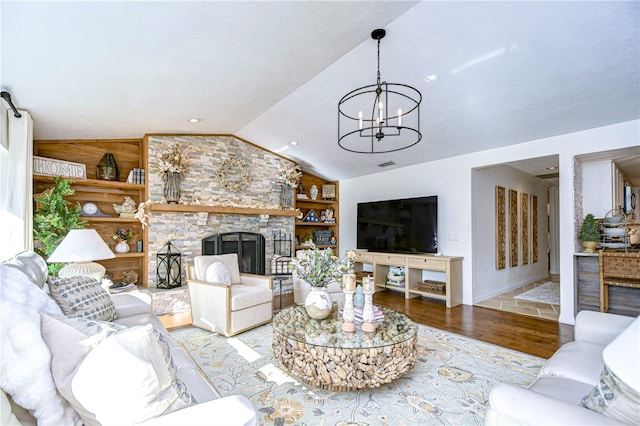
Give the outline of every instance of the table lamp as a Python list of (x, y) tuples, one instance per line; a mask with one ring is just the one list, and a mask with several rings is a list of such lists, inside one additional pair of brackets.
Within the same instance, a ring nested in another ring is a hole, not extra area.
[(94, 278), (100, 283), (106, 271), (105, 267), (92, 261), (114, 258), (114, 254), (96, 231), (95, 229), (74, 229), (69, 231), (63, 240), (48, 258), (46, 262), (51, 263), (64, 262), (68, 264), (59, 271), (58, 276), (64, 278), (79, 276), (89, 276)]

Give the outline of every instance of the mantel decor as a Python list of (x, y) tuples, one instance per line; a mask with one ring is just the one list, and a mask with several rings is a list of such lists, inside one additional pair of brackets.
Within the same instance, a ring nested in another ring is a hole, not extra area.
[(340, 147), (350, 152), (371, 154), (392, 152), (408, 148), (417, 144), (423, 138), (420, 129), (420, 105), (422, 98), (421, 93), (416, 89), (406, 84), (392, 83), (381, 81), (380, 68), (380, 40), (386, 36), (385, 29), (375, 29), (371, 34), (372, 39), (377, 40), (377, 80), (375, 84), (361, 87), (346, 94), (338, 103), (338, 143)]
[(191, 164), (190, 151), (189, 147), (184, 148), (175, 143), (170, 147), (158, 153), (159, 169), (163, 174), (163, 195), (168, 203), (175, 204), (179, 202), (181, 195), (181, 191), (180, 184), (184, 178), (183, 175)]
[(232, 192), (238, 192), (243, 190), (249, 183), (251, 179), (249, 169), (246, 163), (242, 160), (232, 156), (232, 157), (222, 161), (216, 171), (217, 180), (220, 185)]

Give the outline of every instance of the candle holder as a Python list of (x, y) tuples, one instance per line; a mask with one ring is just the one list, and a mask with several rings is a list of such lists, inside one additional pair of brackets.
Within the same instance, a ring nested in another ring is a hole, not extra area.
[(366, 333), (370, 333), (375, 332), (376, 328), (374, 321), (375, 320), (373, 308), (373, 295), (374, 291), (364, 290), (365, 299), (365, 303), (363, 309), (363, 322), (361, 327), (362, 331)]
[(349, 333), (354, 332), (356, 328), (354, 322), (354, 313), (353, 298), (355, 291), (345, 291), (345, 302), (343, 312), (343, 317), (342, 330)]

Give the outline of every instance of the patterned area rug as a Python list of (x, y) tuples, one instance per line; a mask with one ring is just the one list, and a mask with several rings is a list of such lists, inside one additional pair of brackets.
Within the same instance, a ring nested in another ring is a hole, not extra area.
[(543, 284), (514, 297), (515, 298), (529, 301), (560, 305), (560, 290), (559, 283), (550, 281)]
[(363, 391), (335, 392), (310, 387), (293, 379), (280, 370), (277, 360), (273, 359), (271, 350), (272, 328), (269, 324), (228, 339), (196, 328), (176, 330), (171, 334), (189, 352), (222, 395), (239, 394), (248, 397), (259, 412), (260, 424), (289, 425), (321, 425), (354, 426), (358, 425), (483, 424), (485, 408), (490, 390), (500, 381), (524, 387), (534, 380), (543, 363), (543, 359), (420, 325), (418, 335), (418, 358), (414, 369), (404, 377), (382, 387)]

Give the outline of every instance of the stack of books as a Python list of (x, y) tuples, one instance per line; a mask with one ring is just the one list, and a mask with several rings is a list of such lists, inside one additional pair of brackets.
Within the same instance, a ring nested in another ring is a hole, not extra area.
[[(384, 315), (382, 311), (378, 307), (374, 305), (373, 307), (374, 315), (374, 322), (377, 324), (382, 324), (384, 320)], [(354, 307), (354, 322), (358, 324), (363, 323), (363, 307)]]
[(133, 168), (130, 172), (127, 179), (127, 183), (140, 184), (144, 184), (145, 182), (145, 170), (143, 169), (137, 168)]

